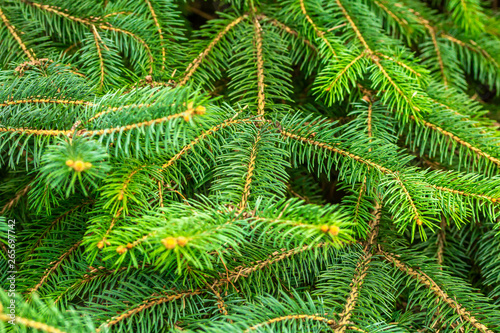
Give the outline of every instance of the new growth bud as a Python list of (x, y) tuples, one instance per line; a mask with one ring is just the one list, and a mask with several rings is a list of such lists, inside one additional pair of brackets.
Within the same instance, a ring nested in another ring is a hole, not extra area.
[(89, 162), (85, 162), (81, 160), (78, 160), (74, 161), (70, 159), (67, 159), (65, 163), (67, 166), (71, 168), (77, 172), (81, 172), (91, 168), (92, 166), (93, 165)]

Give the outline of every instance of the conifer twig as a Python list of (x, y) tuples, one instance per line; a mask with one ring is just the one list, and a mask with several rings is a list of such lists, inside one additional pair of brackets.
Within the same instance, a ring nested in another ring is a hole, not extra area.
[(232, 28), (248, 17), (248, 13), (244, 15), (239, 17), (233, 21), (222, 30), (212, 41), (202, 53), (200, 53), (198, 57), (193, 60), (186, 69), (184, 76), (178, 85), (185, 85), (213, 48)]
[[(256, 271), (261, 270), (268, 266), (292, 256), (314, 248), (326, 247), (329, 244), (321, 243), (311, 247), (304, 245), (303, 247), (297, 248), (282, 252), (275, 252), (270, 258), (263, 261), (258, 261), (251, 266), (242, 267), (238, 267), (228, 274), (227, 278), (217, 280), (211, 285), (213, 289), (224, 285), (228, 282), (232, 283), (237, 281), (241, 277), (246, 277)], [(209, 289), (195, 289), (171, 295), (159, 297), (155, 297), (144, 300), (143, 303), (130, 309), (123, 313), (106, 321), (101, 327), (105, 326), (108, 327), (112, 326), (144, 310), (157, 305), (170, 302), (175, 300), (202, 294), (206, 292)], [(96, 332), (100, 332), (99, 328)]]
[(380, 249), (378, 253), (383, 256), (388, 262), (393, 263), (396, 267), (427, 287), (442, 301), (446, 303), (464, 320), (483, 333), (494, 333), (490, 329), (479, 321), (468, 311), (460, 304), (441, 289), (431, 278), (421, 271), (408, 266), (399, 260), (396, 255), (384, 251)]
[(100, 63), (100, 73), (101, 71), (100, 77), (100, 81), (99, 86), (101, 89), (104, 83), (104, 62), (100, 45), (100, 41), (102, 41), (95, 27), (95, 25), (92, 25), (91, 28), (93, 34), (96, 47)]
[(165, 67), (166, 55), (163, 38), (162, 30), (160, 25), (156, 14), (150, 0), (145, 0), (151, 13), (152, 17), (157, 28), (160, 40), (160, 42), (162, 50), (162, 65), (161, 69), (164, 70)]
[(249, 163), (243, 191), (242, 198), (239, 205), (238, 214), (240, 214), (245, 208), (247, 204), (248, 198), (250, 194), (250, 188), (255, 168), (255, 162), (257, 155), (258, 146), (261, 138), (260, 132), (255, 139), (255, 141), (252, 147), (251, 153), (249, 159)]
[(323, 322), (329, 325), (337, 325), (335, 320), (331, 319), (318, 315), (296, 314), (294, 315), (290, 315), (274, 318), (264, 322), (254, 325), (250, 327), (244, 331), (246, 333), (254, 330), (258, 330), (260, 328), (277, 322), (289, 320), (307, 320), (318, 321)]
[(313, 28), (317, 36), (323, 40), (323, 41), (328, 47), (335, 58), (337, 57), (337, 55), (331, 44), (327, 38), (325, 37), (324, 32), (321, 31), (309, 15), (306, 9), (305, 5), (304, 0), (299, 0), (301, 9), (302, 12), (308, 22)]
[(316, 53), (318, 52), (317, 48), (309, 40), (304, 37), (299, 35), (299, 33), (283, 23), (274, 18), (270, 18), (262, 14), (259, 14), (258, 17), (260, 19), (269, 21), (270, 23), (284, 31), (289, 34), (299, 39), (313, 51)]
[[(491, 162), (495, 164), (500, 169), (500, 159), (494, 157), (484, 152), (480, 149), (474, 146), (468, 142), (463, 140), (457, 136), (452, 133), (445, 130), (437, 125), (425, 120), (419, 120), (418, 122), (424, 126), (429, 128), (440, 133), (445, 136), (461, 145), (471, 150), (478, 155), (489, 160)], [(411, 114), (410, 119), (417, 121)]]
[(26, 255), (29, 255), (33, 253), (35, 249), (39, 246), (42, 241), (43, 238), (66, 217), (80, 208), (93, 202), (94, 201), (85, 201), (80, 204), (65, 212), (52, 221), (49, 225), (42, 233), (38, 238), (33, 246), (32, 245)]
[[(24, 326), (30, 328), (48, 333), (65, 333), (65, 331), (63, 331), (55, 327), (48, 325), (44, 323), (29, 319), (16, 315), (15, 320), (16, 324), (19, 324)], [(11, 321), (12, 320), (10, 316), (6, 314), (2, 313), (0, 313), (0, 321), (7, 322)]]
[(361, 288), (364, 282), (364, 278), (366, 277), (369, 266), (372, 259), (372, 253), (364, 251), (363, 255), (360, 259), (355, 270), (354, 276), (351, 285), (351, 290), (345, 304), (344, 309), (339, 315), (340, 318), (338, 322), (339, 327), (334, 331), (337, 333), (344, 333), (346, 329), (357, 301), (359, 294)]
[(1, 8), (0, 9), (0, 17), (7, 28), (20, 47), (26, 55), (32, 62), (36, 61), (34, 54), (32, 56), (32, 50), (30, 51), (23, 42), (22, 40), (17, 33), (15, 29), (5, 15)]
[(261, 118), (264, 115), (265, 103), (265, 96), (264, 92), (265, 88), (264, 77), (264, 67), (263, 50), (262, 29), (258, 20), (255, 16), (253, 20), (254, 25), (255, 35), (256, 59), (257, 66), (258, 90), (258, 98), (257, 96), (258, 104), (258, 113)]
[(3, 206), (2, 210), (0, 210), (0, 215), (2, 215), (16, 205), (22, 197), (26, 195), (31, 188), (31, 183), (27, 185), (24, 188), (17, 192), (15, 196)]
[(190, 150), (202, 140), (220, 130), (233, 125), (240, 123), (248, 122), (251, 120), (249, 119), (235, 120), (233, 116), (233, 118), (226, 120), (220, 124), (213, 127), (204, 132), (185, 146), (175, 155), (162, 165), (161, 171), (164, 171), (172, 165), (186, 153)]
[(80, 240), (60, 256), (57, 261), (51, 263), (52, 265), (51, 267), (47, 269), (45, 273), (40, 280), (37, 285), (30, 289), (29, 294), (30, 295), (31, 295), (35, 292), (43, 285), (44, 281), (48, 278), (50, 274), (56, 270), (65, 259), (69, 257), (69, 255), (81, 245), (82, 241), (83, 240)]
[[(78, 23), (85, 25), (91, 28), (95, 26), (93, 22), (87, 19), (79, 18), (64, 12), (57, 8), (47, 5), (40, 4), (29, 0), (20, 0), (25, 3), (45, 11), (53, 13), (57, 15)], [(109, 23), (105, 24), (101, 23), (96, 26), (100, 29), (114, 32), (118, 32), (130, 36), (141, 44), (146, 50), (149, 58), (150, 64), (150, 69), (149, 71), (152, 75), (153, 65), (153, 57), (149, 46), (142, 38), (131, 32), (120, 28), (113, 27)]]

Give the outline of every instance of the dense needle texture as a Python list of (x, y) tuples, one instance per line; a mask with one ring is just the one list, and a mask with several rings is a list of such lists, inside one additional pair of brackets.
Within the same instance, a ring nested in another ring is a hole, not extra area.
[(500, 215), (500, 134), (495, 118), (500, 104), (500, 22), (497, 1), (463, 0), (240, 0), (205, 1), (143, 0), (0, 0), (0, 321), (0, 331), (60, 333), (123, 332), (203, 332), (207, 333), (294, 332), (435, 332), (500, 332), (500, 236), (497, 228)]

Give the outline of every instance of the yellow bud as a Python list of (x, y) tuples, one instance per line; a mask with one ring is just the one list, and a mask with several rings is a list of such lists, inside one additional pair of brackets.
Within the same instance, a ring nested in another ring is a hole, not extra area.
[(73, 167), (73, 168), (76, 172), (80, 172), (84, 170), (85, 168), (85, 163), (83, 162), (84, 161), (79, 160), (75, 161), (72, 167)]
[(97, 248), (100, 249), (102, 249), (104, 246), (104, 242), (103, 241), (99, 241), (97, 244)]
[(126, 245), (127, 249), (132, 249), (133, 248), (133, 244), (131, 243), (129, 243)]
[(182, 247), (183, 247), (188, 243), (188, 239), (186, 237), (180, 236), (177, 239), (177, 244)]
[(205, 113), (206, 112), (206, 108), (205, 107), (200, 105), (201, 106), (197, 106), (195, 109), (195, 111), (196, 113), (201, 115)]
[(497, 200), (496, 198), (492, 198), (491, 201), (492, 202), (494, 203), (498, 201)]
[(105, 240), (105, 244), (108, 246), (112, 245), (111, 244), (108, 240)]
[(192, 109), (194, 105), (194, 104), (191, 100), (189, 103), (188, 101), (187, 107), (188, 109)]
[(339, 233), (340, 229), (339, 227), (334, 225), (329, 228), (329, 231), (332, 236), (337, 236)]
[(329, 226), (327, 225), (322, 225), (320, 228), (321, 231), (325, 233), (329, 231)]
[(416, 221), (417, 225), (421, 226), (423, 223), (418, 217)]
[(93, 165), (89, 162), (85, 162), (84, 164), (84, 168), (86, 169), (90, 169), (92, 166)]
[(127, 252), (127, 248), (123, 246), (118, 246), (116, 250), (117, 253), (122, 254), (126, 252)]
[(171, 250), (175, 248), (177, 244), (177, 242), (176, 238), (172, 237), (167, 237), (161, 240), (161, 241), (164, 246), (168, 249)]
[(119, 202), (120, 201), (123, 200), (123, 196), (124, 198), (123, 193), (120, 193), (118, 197)]
[(187, 122), (189, 121), (191, 117), (190, 118), (190, 113), (186, 112), (185, 112), (183, 116), (183, 119)]
[(65, 164), (69, 167), (72, 167), (74, 165), (74, 161), (70, 159), (66, 160)]

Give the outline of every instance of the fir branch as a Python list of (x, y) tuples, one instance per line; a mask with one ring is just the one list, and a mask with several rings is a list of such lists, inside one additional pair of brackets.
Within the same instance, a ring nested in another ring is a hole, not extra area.
[(433, 27), (431, 27), (428, 23), (424, 23), (425, 27), (429, 30), (435, 50), (440, 68), (440, 69), (444, 84), (447, 88), (448, 84), (447, 77), (446, 77), (443, 60), (442, 58), (441, 51), (438, 44), (436, 37), (436, 33)]
[(51, 98), (28, 98), (28, 99), (5, 101), (2, 103), (0, 103), (0, 107), (13, 106), (11, 105), (28, 104), (32, 103), (35, 104), (48, 103), (52, 104), (73, 105), (80, 105), (92, 107), (97, 105), (93, 103), (88, 101), (80, 100), (74, 100)]
[[(211, 284), (211, 288), (218, 288), (228, 283), (234, 283), (241, 277), (247, 277), (255, 271), (259, 271), (275, 263), (279, 262), (292, 256), (308, 250), (319, 248), (329, 245), (325, 243), (320, 243), (313, 248), (306, 246), (301, 247), (282, 252), (276, 252), (268, 259), (263, 261), (259, 261), (255, 263), (250, 263), (254, 266), (246, 267), (238, 267), (227, 274), (228, 278), (216, 280)], [(99, 332), (104, 327), (110, 327), (140, 312), (157, 305), (188, 297), (199, 295), (205, 293), (209, 289), (197, 289), (181, 292), (176, 294), (159, 297), (153, 297), (143, 301), (143, 303), (121, 314), (106, 321), (97, 332)]]
[(145, 49), (147, 53), (149, 60), (150, 65), (149, 66), (149, 74), (151, 75), (153, 72), (153, 68), (154, 60), (152, 52), (150, 47), (142, 38), (135, 34), (129, 31), (119, 28), (114, 27), (110, 25), (100, 24), (98, 27), (101, 29), (109, 31), (122, 33), (126, 35), (130, 36), (142, 45)]
[(204, 290), (198, 289), (197, 290), (189, 291), (184, 292), (164, 297), (154, 298), (150, 300), (145, 300), (142, 304), (123, 313), (118, 316), (112, 318), (102, 325), (96, 331), (97, 333), (101, 332), (104, 327), (110, 327), (126, 319), (131, 317), (136, 314), (154, 306), (180, 299), (187, 297), (191, 297), (197, 295), (202, 294)]
[(379, 52), (375, 52), (376, 57), (377, 56), (395, 63), (404, 68), (410, 72), (417, 77), (421, 77), (423, 75), (417, 71), (403, 62), (398, 60), (394, 58)]
[(359, 292), (363, 285), (364, 279), (366, 277), (369, 266), (372, 259), (372, 254), (368, 252), (365, 252), (358, 262), (356, 267), (355, 272), (351, 285), (351, 290), (345, 304), (344, 309), (339, 315), (340, 318), (338, 322), (339, 328), (335, 330), (335, 332), (344, 333), (346, 329), (355, 307)]
[(381, 2), (376, 0), (372, 0), (376, 5), (384, 11), (392, 18), (401, 26), (406, 27), (408, 26), (408, 22), (406, 19), (402, 18), (401, 18), (392, 11), (385, 5)]
[(145, 164), (134, 169), (133, 170), (125, 179), (121, 188), (118, 195), (118, 200), (121, 201), (124, 199), (125, 192), (133, 176), (138, 172), (142, 170), (147, 166)]
[(345, 8), (342, 4), (340, 0), (335, 0), (338, 6), (347, 20), (349, 24), (355, 33), (358, 39), (359, 40), (370, 55), (374, 53), (373, 52), (368, 45), (366, 41), (362, 35), (360, 31), (354, 22)]
[(18, 203), (20, 199), (26, 195), (31, 188), (31, 183), (27, 184), (24, 188), (17, 192), (15, 196), (3, 206), (2, 210), (0, 210), (0, 215), (2, 215), (7, 211), (13, 208)]
[[(217, 304), (221, 314), (225, 315), (223, 316), (228, 316), (228, 313), (226, 305), (219, 291), (218, 291), (214, 288), (211, 285), (207, 284), (208, 288), (211, 289), (215, 296), (217, 300)], [(230, 319), (227, 320), (231, 323), (234, 322)]]
[(239, 214), (246, 208), (249, 195), (250, 195), (250, 189), (253, 175), (255, 168), (255, 162), (257, 155), (258, 146), (261, 139), (260, 132), (256, 137), (251, 151), (248, 168), (244, 186), (243, 193), (241, 200), (239, 204)]
[(344, 78), (344, 76), (348, 70), (356, 64), (361, 58), (365, 57), (365, 52), (362, 52), (356, 57), (339, 72), (338, 73), (335, 78), (329, 85), (325, 90), (328, 91), (335, 87), (338, 83), (338, 81)]
[(258, 20), (255, 16), (253, 20), (254, 25), (255, 35), (256, 58), (257, 66), (258, 88), (258, 113), (261, 118), (264, 114), (265, 104), (265, 98), (264, 91), (265, 87), (264, 80), (264, 64), (262, 46), (262, 29)]
[(294, 30), (285, 24), (281, 22), (274, 18), (270, 18), (262, 14), (258, 15), (259, 20), (265, 20), (270, 22), (275, 26), (298, 39), (299, 39), (313, 51), (317, 54), (318, 50), (311, 42), (311, 41), (302, 36), (300, 36), (298, 32)]
[(27, 0), (20, 0), (23, 2), (27, 4), (38, 8), (58, 15), (66, 18), (72, 21), (74, 21), (82, 24), (90, 26), (94, 24), (91, 21), (84, 19), (79, 18), (66, 13), (65, 13), (59, 9), (61, 8), (54, 7), (47, 5), (45, 5)]
[(431, 278), (421, 271), (408, 266), (396, 258), (396, 255), (379, 250), (378, 254), (382, 255), (385, 259), (387, 261), (395, 265), (400, 270), (415, 279), (428, 288), (441, 300), (446, 303), (465, 321), (470, 323), (475, 328), (484, 333), (492, 333), (494, 332), (480, 322), (468, 311), (459, 303), (444, 292)]
[(95, 27), (95, 25), (92, 25), (91, 28), (94, 38), (95, 43), (97, 50), (100, 63), (100, 72), (101, 70), (99, 87), (101, 89), (104, 83), (104, 75), (105, 73), (104, 62), (100, 46), (100, 42), (102, 42), (102, 41)]
[(121, 214), (123, 210), (123, 207), (120, 207), (116, 212), (111, 221), (110, 225), (107, 229), (101, 241), (98, 242), (96, 246), (100, 249), (104, 247), (105, 244), (108, 245), (107, 237), (110, 233)]
[(354, 211), (353, 221), (356, 223), (357, 223), (359, 219), (361, 202), (363, 196), (366, 190), (366, 178), (365, 176), (359, 190), (359, 195), (358, 195)]
[(42, 241), (49, 232), (50, 232), (67, 217), (72, 213), (85, 206), (93, 203), (93, 201), (84, 201), (78, 205), (66, 211), (60, 215), (49, 224), (37, 238), (35, 243), (30, 248), (27, 252), (26, 255), (27, 256), (31, 255), (40, 245)]
[(304, 0), (299, 0), (300, 4), (300, 7), (303, 14), (310, 25), (311, 25), (315, 32), (317, 36), (318, 37), (327, 45), (330, 51), (334, 57), (336, 59), (337, 55), (329, 40), (326, 38), (324, 32), (321, 31), (309, 15), (306, 9)]
[[(28, 0), (20, 0), (27, 4), (48, 12), (50, 12), (67, 19), (84, 25), (90, 27), (91, 29), (95, 29), (96, 25), (91, 21), (87, 19), (83, 19), (66, 13), (57, 8), (52, 7), (48, 5), (44, 5)], [(120, 33), (127, 35), (131, 37), (141, 44), (145, 49), (147, 53), (149, 58), (150, 66), (149, 73), (152, 74), (154, 61), (150, 46), (142, 39), (142, 38), (131, 32), (123, 29), (114, 27), (108, 23), (107, 24), (101, 23), (96, 26), (100, 29)]]
[(476, 53), (478, 53), (484, 55), (489, 61), (495, 65), (495, 67), (500, 68), (500, 65), (494, 57), (485, 50), (478, 45), (475, 41), (471, 40), (469, 40), (470, 44), (469, 44), (450, 35), (444, 32), (441, 32), (441, 36), (456, 44), (468, 49)]
[(1, 8), (0, 9), (0, 17), (12, 36), (16, 41), (19, 45), (19, 46), (30, 60), (30, 61), (34, 62), (36, 61), (35, 56), (27, 47), (17, 33), (15, 29), (10, 23), (8, 19), (3, 12)]
[[(364, 164), (377, 170), (383, 174), (392, 175), (396, 179), (399, 177), (395, 171), (373, 162), (360, 156), (353, 154), (345, 150), (339, 149), (332, 146), (326, 143), (315, 140), (297, 135), (293, 133), (285, 131), (281, 131), (281, 134), (286, 137), (323, 149), (327, 150), (352, 159), (360, 163)], [(494, 197), (481, 194), (473, 193), (466, 192), (432, 184), (427, 185), (427, 187), (432, 188), (438, 190), (461, 195), (467, 197), (471, 197), (490, 201), (492, 203), (497, 203), (500, 199)], [(400, 184), (402, 184), (400, 180)]]
[(437, 190), (451, 193), (456, 194), (467, 197), (478, 198), (476, 199), (486, 200), (492, 203), (495, 203), (500, 202), (500, 198), (496, 198), (494, 197), (481, 194), (473, 193), (457, 190), (452, 189), (445, 187), (435, 185), (431, 185), (429, 186)]
[(163, 36), (161, 27), (158, 21), (158, 19), (151, 2), (150, 0), (145, 0), (147, 4), (153, 19), (158, 31), (162, 52), (162, 65), (161, 69), (164, 70), (165, 66), (166, 57), (166, 53), (163, 41)]
[(239, 17), (233, 21), (222, 30), (212, 41), (203, 52), (199, 54), (199, 56), (190, 63), (186, 69), (183, 79), (179, 83), (179, 85), (185, 85), (192, 76), (197, 69), (202, 63), (207, 56), (218, 42), (233, 28), (248, 17), (248, 13), (244, 15)]
[(246, 119), (237, 120), (235, 115), (233, 117), (205, 131), (200, 135), (193, 140), (187, 145), (182, 148), (179, 152), (162, 165), (162, 171), (167, 169), (171, 166), (185, 154), (189, 151), (200, 142), (201, 142), (206, 138), (219, 131), (227, 127), (242, 123), (250, 122), (250, 118)]
[(422, 218), (421, 220), (420, 214), (418, 210), (412, 197), (408, 191), (406, 187), (397, 174), (394, 174), (394, 177), (399, 184), (400, 184), (401, 188), (405, 194), (409, 203), (413, 211), (415, 220), (418, 226), (421, 226), (423, 223)]
[[(16, 323), (24, 326), (30, 328), (48, 333), (67, 333), (55, 327), (48, 325), (44, 323), (32, 320), (16, 315), (15, 319)], [(0, 314), (0, 321), (8, 322), (12, 320), (9, 315), (1, 313)]]
[(82, 240), (80, 240), (59, 257), (57, 261), (50, 263), (52, 266), (46, 270), (45, 274), (42, 277), (38, 284), (31, 288), (28, 295), (30, 295), (30, 296), (40, 288), (52, 272), (53, 272), (60, 266), (63, 261), (69, 257), (72, 252), (79, 248), (82, 242)]
[(370, 232), (367, 238), (367, 241), (365, 245), (364, 250), (365, 252), (369, 250), (369, 247), (373, 246), (376, 244), (376, 240), (379, 232), (379, 226), (382, 213), (381, 208), (382, 210), (382, 207), (379, 201), (376, 201), (376, 203), (373, 212), (373, 218), (370, 223)]
[[(238, 267), (234, 269), (232, 273), (228, 274), (229, 277), (226, 279), (232, 282), (236, 282), (240, 277), (248, 277), (252, 273), (256, 271), (261, 270), (275, 263), (283, 260), (295, 255), (311, 249), (312, 248), (304, 244), (304, 246), (281, 252), (276, 252), (268, 259), (262, 261), (258, 261), (254, 263), (250, 263), (254, 266), (246, 267)], [(328, 246), (328, 243), (319, 243), (313, 248), (319, 248)], [(216, 285), (220, 283), (219, 281)]]
[[(199, 114), (199, 112), (193, 109), (189, 109), (183, 112), (159, 118), (155, 119), (122, 126), (103, 129), (90, 131), (84, 130), (77, 131), (77, 134), (86, 137), (100, 136), (113, 134), (118, 132), (122, 133), (128, 131), (148, 127), (155, 125), (164, 123), (173, 119), (184, 118), (182, 119), (190, 118), (194, 114)], [(0, 128), (0, 132), (10, 132), (19, 133), (27, 135), (33, 134), (43, 136), (58, 136), (62, 135), (66, 136), (70, 136), (75, 132), (71, 130), (54, 130), (19, 128)]]
[(332, 319), (328, 319), (328, 318), (317, 315), (295, 314), (297, 315), (292, 315), (284, 316), (276, 318), (273, 318), (265, 322), (260, 323), (250, 327), (243, 332), (248, 332), (253, 331), (272, 324), (277, 322), (291, 320), (308, 320), (324, 322), (328, 325), (333, 326), (337, 323)]
[(326, 143), (300, 136), (290, 132), (285, 131), (281, 131), (281, 134), (286, 137), (309, 144), (341, 155), (347, 157), (351, 158), (370, 167), (372, 167), (382, 173), (389, 174), (394, 174), (391, 170), (371, 161), (356, 155), (344, 150), (336, 148)]

